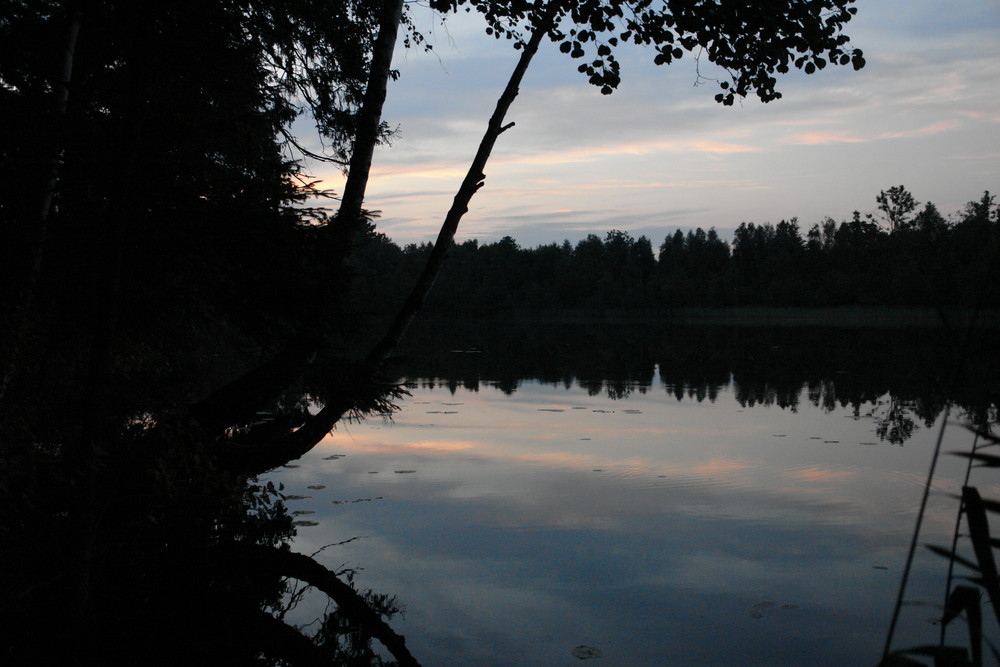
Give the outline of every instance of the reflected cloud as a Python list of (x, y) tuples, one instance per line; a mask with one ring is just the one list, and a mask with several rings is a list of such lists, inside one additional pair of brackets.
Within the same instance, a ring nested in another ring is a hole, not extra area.
[[(454, 664), (453, 656), (512, 656), (516, 664), (559, 664), (580, 643), (611, 649), (627, 664), (656, 664), (676, 646), (685, 647), (675, 662), (689, 665), (693, 649), (719, 647), (704, 664), (730, 664), (733, 652), (767, 644), (770, 655), (795, 632), (807, 646), (821, 624), (840, 623), (843, 637), (882, 629), (883, 604), (893, 596), (897, 579), (883, 573), (903, 560), (934, 433), (923, 428), (905, 447), (861, 447), (871, 436), (873, 421), (854, 419), (851, 407), (824, 408), (804, 401), (795, 412), (763, 407), (740, 409), (733, 387), (722, 387), (715, 402), (680, 401), (664, 391), (637, 392), (618, 402), (574, 387), (523, 380), (512, 395), (485, 383), (455, 393), (441, 380), (417, 384), (392, 424), (361, 423), (331, 435), (299, 468), (276, 471), (289, 490), (322, 481), (323, 489), (308, 492), (319, 527), (301, 531), (304, 553), (359, 534), (372, 537), (323, 552), (333, 565), (360, 562), (359, 584), (397, 591), (409, 607), (401, 628), (414, 650), (431, 662)], [(950, 535), (955, 510), (951, 501), (931, 506), (925, 521), (926, 535)], [(724, 631), (731, 645), (690, 639), (710, 615), (713, 635)], [(756, 635), (754, 624), (781, 621), (784, 629), (772, 646)], [(524, 638), (563, 647), (543, 662)], [(940, 490), (954, 487), (944, 481), (963, 462), (942, 461)], [(606, 623), (612, 612), (628, 630), (628, 641)], [(332, 504), (329, 500), (378, 497), (380, 502)], [(648, 628), (656, 637), (636, 642), (634, 628)], [(497, 613), (513, 620), (496, 626)], [(655, 648), (656, 657), (641, 653), (647, 645)], [(836, 664), (857, 664), (856, 658), (844, 658)], [(816, 434), (838, 433), (837, 442)], [(915, 591), (928, 579), (917, 574)], [(925, 587), (938, 591), (936, 578)]]
[(812, 467), (802, 469), (783, 472), (786, 477), (800, 481), (812, 483), (843, 483), (856, 478), (856, 473), (848, 470)]

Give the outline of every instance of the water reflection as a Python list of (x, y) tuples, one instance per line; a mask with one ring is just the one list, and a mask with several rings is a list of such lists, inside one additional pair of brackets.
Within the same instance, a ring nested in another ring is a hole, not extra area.
[[(597, 352), (550, 345), (542, 332), (478, 332), (468, 345), (447, 344), (429, 367), (416, 358), (407, 369), (412, 394), (390, 423), (364, 423), (336, 431), (300, 468), (279, 473), (289, 487), (320, 484), (337, 491), (306, 502), (319, 524), (298, 536), (298, 550), (351, 536), (364, 536), (336, 558), (366, 564), (360, 578), (371, 586), (404, 592), (409, 609), (400, 627), (426, 665), (541, 665), (576, 664), (575, 647), (595, 647), (610, 664), (872, 664), (878, 658), (945, 394), (925, 373), (903, 373), (904, 362), (882, 359), (880, 349), (837, 352), (828, 343), (824, 354), (800, 355), (807, 343), (790, 339), (775, 348), (766, 332), (708, 332), (723, 349), (703, 345), (704, 336), (618, 332), (620, 344)], [(961, 463), (945, 462), (925, 528), (926, 538), (950, 535), (955, 511), (948, 494), (960, 491)], [(919, 557), (910, 595), (936, 602), (941, 584), (939, 563)], [(923, 642), (926, 619), (920, 617), (899, 633), (900, 641)], [(967, 432), (952, 428), (949, 443), (960, 449)], [(377, 503), (336, 503), (346, 497), (378, 498)], [(678, 339), (694, 341), (694, 353)]]
[(941, 415), (949, 399), (980, 423), (995, 419), (999, 395), (1000, 362), (995, 355), (982, 353), (982, 348), (993, 344), (990, 331), (971, 341), (938, 329), (883, 329), (859, 330), (804, 328), (661, 327), (637, 324), (571, 326), (567, 324), (448, 324), (448, 336), (443, 339), (437, 326), (429, 325), (415, 333), (408, 349), (415, 351), (402, 362), (400, 371), (429, 387), (444, 386), (454, 394), (460, 387), (477, 392), (481, 384), (511, 394), (528, 380), (568, 388), (579, 386), (591, 396), (602, 394), (614, 400), (661, 389), (679, 400), (715, 401), (724, 388), (731, 387), (737, 402), (743, 407), (776, 406), (796, 411), (805, 401), (828, 411), (847, 408), (856, 416), (876, 417), (881, 423), (877, 439), (901, 445), (919, 424), (930, 425)]

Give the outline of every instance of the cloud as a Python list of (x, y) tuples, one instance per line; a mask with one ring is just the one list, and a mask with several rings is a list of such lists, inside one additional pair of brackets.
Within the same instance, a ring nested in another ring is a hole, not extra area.
[(880, 139), (911, 138), (936, 134), (947, 131), (953, 130), (962, 126), (961, 122), (957, 120), (941, 121), (924, 126), (914, 130), (906, 130), (902, 131), (886, 132), (879, 135)]
[(596, 162), (609, 157), (624, 156), (637, 157), (668, 153), (721, 154), (757, 152), (762, 149), (745, 144), (703, 139), (677, 140), (668, 139), (664, 140), (633, 141), (560, 148), (528, 155), (508, 154), (492, 161), (493, 164), (517, 164), (550, 165)]
[(977, 154), (968, 154), (948, 156), (944, 159), (957, 160), (1000, 160), (1000, 153), (996, 152), (991, 153)]
[(789, 142), (800, 145), (826, 145), (834, 143), (862, 143), (864, 140), (847, 131), (815, 131), (796, 134), (789, 138)]

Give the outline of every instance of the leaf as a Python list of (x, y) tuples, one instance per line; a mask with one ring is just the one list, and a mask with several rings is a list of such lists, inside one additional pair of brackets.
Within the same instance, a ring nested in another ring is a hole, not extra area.
[(923, 663), (906, 656), (904, 651), (897, 651), (890, 654), (878, 664), (878, 667), (926, 667)]
[(990, 598), (996, 618), (1000, 622), (1000, 577), (997, 573), (996, 565), (992, 550), (986, 509), (978, 491), (975, 487), (965, 486), (963, 490), (963, 497), (970, 534), (979, 566), (979, 570), (984, 579), (983, 584)]
[(979, 567), (976, 563), (936, 545), (928, 544), (924, 546), (935, 553), (955, 562), (959, 563), (976, 571), (979, 572)]
[(976, 452), (952, 452), (953, 455), (971, 459), (980, 462), (983, 467), (1000, 467), (1000, 455), (987, 454)]
[[(968, 653), (964, 647), (951, 646), (926, 645), (893, 652), (890, 656), (890, 659), (897, 657), (907, 661), (906, 655), (910, 654), (932, 656), (934, 660), (935, 667), (973, 667), (968, 657)], [(880, 663), (880, 667), (887, 667), (895, 665), (903, 665), (922, 664), (914, 661), (902, 662), (887, 662)]]
[(945, 612), (942, 618), (942, 624), (946, 625), (964, 611), (966, 615), (967, 623), (969, 630), (969, 641), (972, 652), (972, 662), (976, 665), (982, 665), (982, 645), (983, 641), (982, 628), (981, 591), (970, 586), (956, 586), (949, 597), (945, 607)]

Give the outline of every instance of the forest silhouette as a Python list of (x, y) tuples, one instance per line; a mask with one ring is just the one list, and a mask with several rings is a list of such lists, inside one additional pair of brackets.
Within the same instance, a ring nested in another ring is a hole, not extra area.
[[(775, 224), (744, 222), (736, 228), (731, 242), (722, 239), (716, 229), (677, 230), (656, 248), (650, 239), (619, 230), (589, 235), (574, 245), (567, 241), (525, 248), (510, 236), (489, 244), (471, 240), (454, 244), (439, 277), (438, 287), (428, 300), (427, 311), (442, 315), (495, 315), (533, 309), (590, 309), (665, 310), (688, 306), (754, 306), (799, 307), (861, 306), (1000, 307), (1000, 225), (995, 197), (988, 192), (966, 205), (953, 221), (945, 218), (931, 202), (913, 214), (912, 196), (900, 185), (878, 194), (879, 204), (891, 194), (909, 196), (910, 206), (879, 205), (880, 215), (854, 213), (850, 220), (839, 222), (829, 218), (804, 230), (796, 218)], [(431, 251), (431, 243), (397, 245), (384, 235), (371, 232), (362, 250), (359, 270), (383, 277), (399, 267), (400, 291)], [(393, 293), (384, 291), (367, 295), (370, 302), (392, 302)]]

